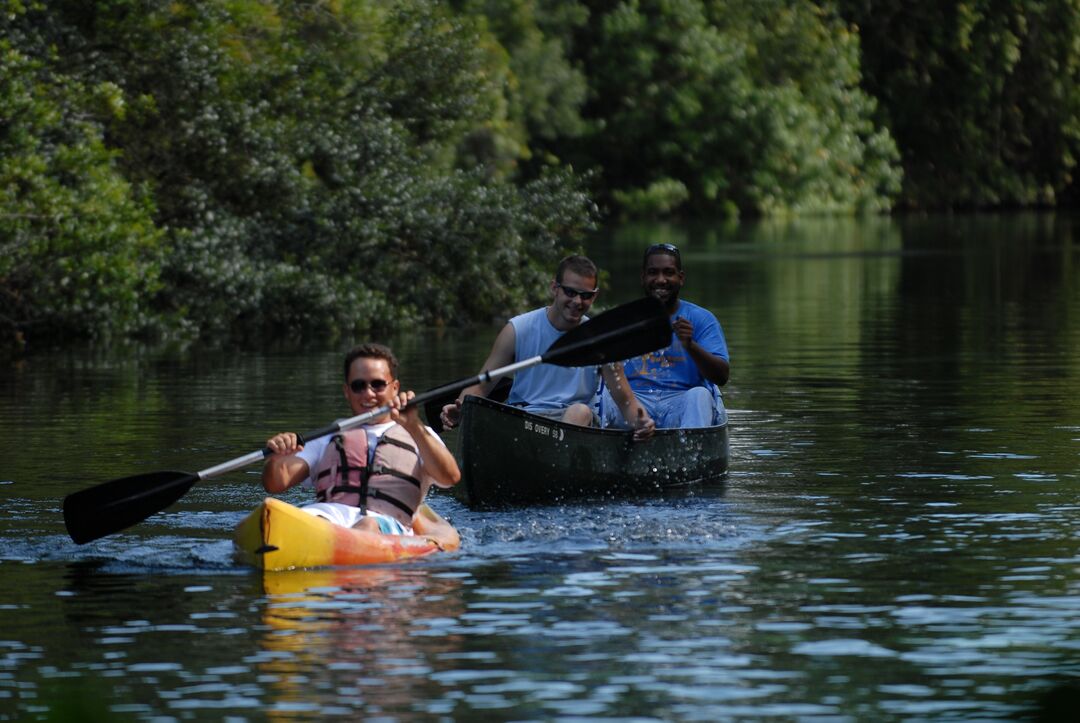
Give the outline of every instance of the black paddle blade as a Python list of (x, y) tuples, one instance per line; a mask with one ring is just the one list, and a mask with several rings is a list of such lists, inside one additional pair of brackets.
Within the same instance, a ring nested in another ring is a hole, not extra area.
[(131, 476), (114, 480), (68, 495), (63, 502), (63, 512), (66, 528), (73, 541), (78, 544), (84, 544), (127, 528), (168, 507), (185, 494), (199, 478), (196, 474), (164, 471)]
[(635, 301), (620, 305), (603, 313), (563, 335), (543, 354), (541, 361), (566, 367), (581, 366), (592, 366), (639, 356), (666, 347), (671, 343), (672, 329), (670, 319), (662, 304), (656, 298), (644, 297)]

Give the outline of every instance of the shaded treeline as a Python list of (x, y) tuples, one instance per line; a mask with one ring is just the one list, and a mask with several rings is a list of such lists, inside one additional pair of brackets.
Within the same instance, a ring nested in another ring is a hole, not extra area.
[(502, 143), (508, 137), (504, 62), (476, 19), (453, 14), (434, 3), (185, 2), (59, 0), (33, 6), (2, 0), (3, 12), (0, 187), (4, 254), (0, 258), (0, 321), (30, 338), (143, 333), (257, 338), (347, 338), (411, 324), (459, 324), (490, 317), (497, 309), (524, 308), (549, 271), (551, 259), (576, 246), (593, 221), (593, 204), (567, 169), (553, 167), (526, 179), (509, 179)]
[(900, 150), (905, 177), (900, 206), (927, 209), (968, 209), (1075, 206), (1079, 192), (1073, 174), (1080, 148), (1080, 0), (977, 0), (941, 2), (892, 0), (837, 0), (841, 14), (857, 28), (862, 42), (862, 87), (879, 101), (877, 120), (890, 130)]
[(1077, 2), (897, 3), (704, 0), (456, 0), (450, 3), (372, 0), (183, 2), (158, 0), (0, 0), (0, 333), (3, 338), (59, 339), (134, 335), (249, 338), (352, 337), (406, 324), (466, 324), (533, 304), (554, 259), (574, 248), (605, 215), (632, 216), (882, 212), (897, 207), (974, 207), (1060, 204), (1074, 197), (1071, 173), (1077, 142)]

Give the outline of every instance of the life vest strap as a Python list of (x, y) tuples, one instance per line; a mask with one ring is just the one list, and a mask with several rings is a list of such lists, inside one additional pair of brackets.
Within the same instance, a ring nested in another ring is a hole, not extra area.
[(379, 440), (378, 444), (390, 444), (409, 451), (415, 456), (419, 457), (419, 452), (416, 447), (403, 441), (387, 435), (383, 435)]
[[(317, 499), (324, 502), (338, 494), (358, 494), (361, 501), (359, 508), (366, 511), (365, 501), (369, 499), (377, 499), (393, 504), (411, 517), (416, 511), (399, 499), (376, 488), (372, 488), (363, 483), (359, 484), (342, 483), (317, 493)], [(419, 489), (422, 482), (407, 474), (381, 466), (374, 466), (370, 468), (372, 474), (389, 474), (411, 483)]]
[[(342, 476), (346, 476), (350, 473), (357, 472), (362, 475), (364, 473), (365, 467), (361, 466), (347, 466), (339, 468), (339, 471)], [(315, 482), (330, 475), (333, 470), (329, 469), (324, 469), (316, 475), (312, 481)]]
[(422, 485), (420, 481), (414, 477), (406, 473), (389, 468), (383, 465), (372, 465), (368, 470), (367, 475), (372, 475), (385, 474), (390, 475), (411, 483), (419, 489)]
[(415, 510), (411, 509), (407, 504), (396, 498), (378, 489), (370, 489), (367, 496), (371, 499), (377, 499), (393, 505), (411, 517), (415, 514)]
[[(316, 498), (321, 502), (325, 502), (334, 495), (339, 493), (360, 494), (363, 488), (362, 485), (344, 484), (340, 484), (316, 493)], [(361, 503), (361, 508), (364, 506)]]
[[(366, 499), (374, 499), (383, 501), (393, 505), (411, 517), (415, 514), (415, 510), (410, 508), (406, 503), (393, 496), (378, 489), (368, 489)], [(325, 502), (328, 498), (339, 493), (354, 494), (359, 494), (362, 487), (355, 485), (340, 485), (329, 489), (321, 494), (317, 495), (317, 499), (321, 502)], [(366, 513), (366, 506), (362, 504), (359, 508)]]

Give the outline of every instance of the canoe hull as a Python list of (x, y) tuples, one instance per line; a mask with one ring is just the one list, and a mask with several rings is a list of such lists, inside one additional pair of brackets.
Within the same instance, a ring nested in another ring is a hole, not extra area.
[(412, 537), (385, 534), (341, 527), (276, 498), (267, 498), (240, 522), (234, 533), (234, 546), (238, 560), (264, 570), (282, 570), (331, 566), (365, 565), (392, 562), (428, 555), (441, 550), (457, 549), (459, 540), (455, 530), (425, 505), (421, 508), (427, 522), (414, 526), (418, 534)]
[(723, 478), (727, 473), (729, 453), (727, 425), (696, 429), (659, 429), (651, 440), (634, 443), (631, 432), (575, 426), (556, 422), (480, 397), (467, 397), (463, 405), (459, 453), (468, 505), (479, 508), (536, 503), (551, 503), (574, 498), (617, 498), (663, 491)]

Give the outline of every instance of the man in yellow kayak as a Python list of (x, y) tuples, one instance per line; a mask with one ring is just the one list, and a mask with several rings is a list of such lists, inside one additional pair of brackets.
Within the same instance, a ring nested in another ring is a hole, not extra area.
[(268, 493), (280, 493), (302, 483), (314, 487), (317, 502), (300, 508), (337, 524), (388, 534), (410, 535), (424, 532), (425, 517), (416, 514), (432, 484), (445, 488), (455, 486), (461, 476), (457, 463), (438, 435), (421, 421), (417, 407), (403, 409), (415, 393), (401, 390), (397, 374), (398, 362), (389, 347), (369, 342), (353, 349), (344, 358), (344, 395), (353, 413), (358, 416), (389, 405), (390, 411), (365, 425), (309, 441), (301, 447), (294, 432), (275, 434), (265, 444), (274, 453), (268, 457), (261, 474), (264, 487)]

